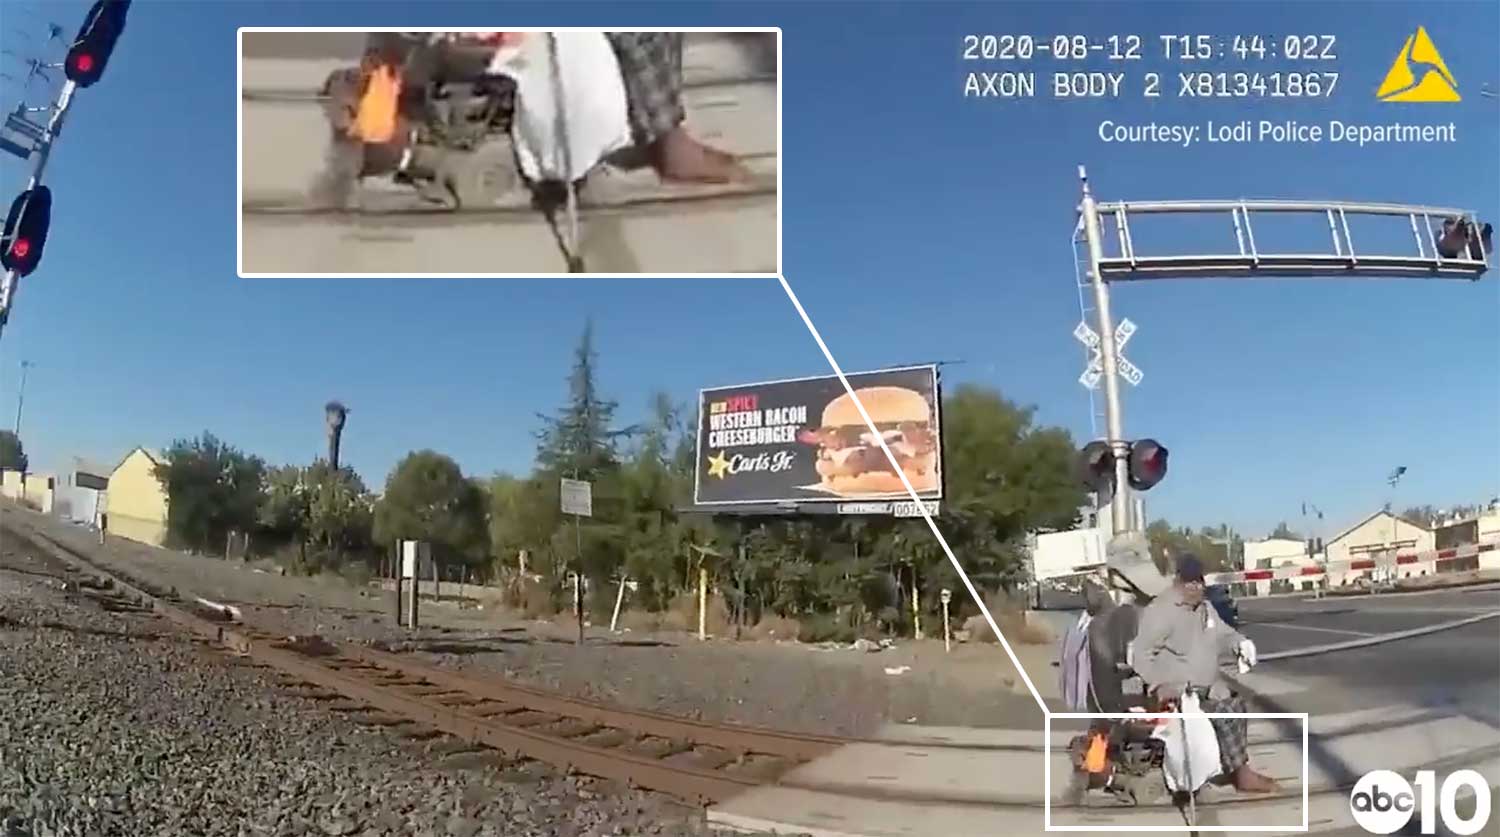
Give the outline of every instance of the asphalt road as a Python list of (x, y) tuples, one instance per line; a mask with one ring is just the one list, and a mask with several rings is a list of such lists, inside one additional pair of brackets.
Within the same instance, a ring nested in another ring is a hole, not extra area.
[[(1333, 712), (1401, 703), (1440, 707), (1500, 726), (1500, 619), (1491, 619), (1463, 627), (1373, 646), (1263, 663), (1256, 671), (1307, 684), (1307, 689), (1267, 699), (1285, 711)], [(1242, 631), (1265, 653), (1357, 639), (1426, 626), (1500, 610), (1500, 589), (1462, 589), (1415, 595), (1395, 595), (1312, 601), (1296, 598), (1241, 600)]]

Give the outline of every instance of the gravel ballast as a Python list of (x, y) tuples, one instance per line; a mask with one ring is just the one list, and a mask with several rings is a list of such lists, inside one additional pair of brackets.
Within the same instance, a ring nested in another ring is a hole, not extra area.
[(419, 739), (332, 712), (315, 701), (294, 696), (266, 670), (251, 668), (187, 637), (164, 621), (139, 612), (112, 612), (53, 564), (6, 540), (0, 550), (0, 833), (3, 837), (94, 835), (322, 835), (468, 837), (503, 835), (710, 834), (701, 814), (666, 799), (586, 777), (567, 776), (535, 762), (509, 761), (490, 751), (467, 751), (448, 738)]
[[(947, 654), (941, 639), (918, 642), (898, 640), (894, 648), (874, 653), (826, 649), (794, 643), (699, 641), (686, 633), (614, 633), (592, 627), (587, 645), (576, 648), (572, 626), (529, 621), (493, 608), (461, 610), (451, 603), (422, 603), (422, 630), (413, 635), (395, 626), (392, 596), (373, 587), (359, 588), (339, 578), (280, 576), (237, 561), (192, 556), (111, 537), (107, 546), (99, 547), (96, 533), (6, 505), (7, 526), (34, 528), (139, 579), (240, 606), (249, 621), (284, 633), (384, 643), (441, 665), (470, 670), (477, 676), (501, 676), (582, 697), (711, 721), (725, 721), (824, 734), (871, 736), (888, 723), (1041, 729), (1043, 715), (1002, 650), (994, 644), (957, 645)], [(1054, 646), (1014, 645), (1046, 698), (1055, 697)]]

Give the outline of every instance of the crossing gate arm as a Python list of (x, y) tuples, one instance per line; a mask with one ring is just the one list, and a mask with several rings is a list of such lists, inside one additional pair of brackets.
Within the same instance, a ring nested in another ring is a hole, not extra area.
[[(1100, 259), (1100, 276), (1107, 281), (1177, 278), (1288, 277), (1443, 278), (1477, 281), (1488, 269), (1488, 252), (1483, 259), (1473, 259), (1467, 247), (1461, 258), (1443, 258), (1437, 251), (1436, 226), (1449, 219), (1465, 219), (1476, 232), (1480, 227), (1474, 212), (1457, 208), (1383, 203), (1264, 200), (1105, 202), (1097, 204), (1101, 219), (1113, 220), (1120, 252)], [(1135, 246), (1129, 216), (1158, 214), (1227, 215), (1235, 237), (1222, 251), (1190, 255), (1143, 256)], [(1310, 222), (1326, 227), (1332, 245), (1324, 252), (1262, 252), (1256, 243), (1253, 215), (1269, 213), (1307, 216)], [(1380, 249), (1357, 247), (1349, 227), (1350, 216), (1407, 217), (1412, 233), (1416, 252), (1392, 253), (1389, 245)]]

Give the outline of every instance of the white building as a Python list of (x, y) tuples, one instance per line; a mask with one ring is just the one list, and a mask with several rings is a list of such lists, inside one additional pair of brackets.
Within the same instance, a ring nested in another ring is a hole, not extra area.
[[(1249, 570), (1277, 569), (1284, 567), (1300, 567), (1315, 566), (1321, 563), (1324, 555), (1308, 555), (1308, 542), (1297, 539), (1277, 538), (1267, 538), (1259, 540), (1248, 540), (1243, 543), (1244, 567)], [(1266, 595), (1272, 592), (1313, 589), (1317, 582), (1310, 580), (1291, 580), (1281, 581), (1257, 580), (1250, 583), (1256, 596)]]
[(77, 522), (89, 525), (98, 525), (98, 515), (104, 509), (105, 493), (111, 468), (80, 458), (74, 458), (72, 466), (59, 481), (54, 512), (59, 516)]

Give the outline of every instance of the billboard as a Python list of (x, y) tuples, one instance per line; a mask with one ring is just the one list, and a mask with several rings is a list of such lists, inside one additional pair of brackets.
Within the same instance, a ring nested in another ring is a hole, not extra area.
[[(824, 376), (700, 390), (695, 482), (695, 505), (713, 507), (823, 503), (838, 504), (840, 514), (901, 514), (895, 505), (914, 506), (894, 469), (837, 376)], [(942, 462), (940, 438), (940, 400), (936, 366), (930, 365), (850, 374), (846, 377), (916, 491), (925, 502), (942, 498)], [(888, 502), (907, 498), (905, 505)]]

